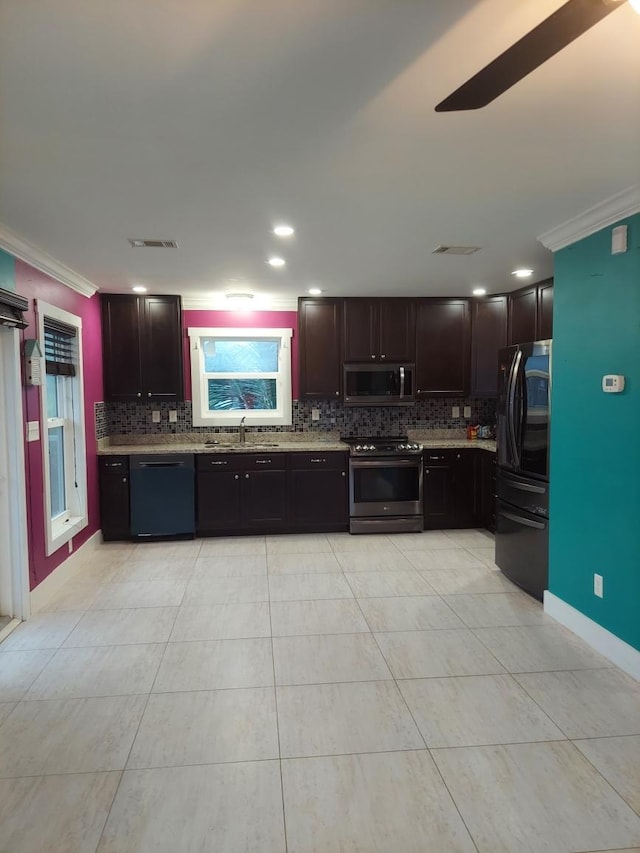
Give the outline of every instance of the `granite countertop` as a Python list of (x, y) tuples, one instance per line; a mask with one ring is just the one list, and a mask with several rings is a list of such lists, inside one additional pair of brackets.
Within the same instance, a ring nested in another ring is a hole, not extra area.
[[(308, 452), (347, 451), (347, 445), (339, 439), (338, 434), (328, 434), (325, 438), (311, 434), (265, 433), (247, 436), (246, 442), (241, 446), (237, 435), (187, 436), (178, 434), (147, 436), (118, 436), (111, 439), (103, 439), (98, 442), (97, 454), (101, 456), (120, 455), (184, 453), (201, 454), (211, 454), (235, 452), (252, 453)], [(460, 436), (441, 436), (442, 431), (437, 431), (440, 435), (427, 438), (424, 431), (412, 431), (409, 436), (411, 440), (421, 442), (426, 449), (443, 449), (476, 448), (492, 452), (496, 449), (495, 441), (486, 439), (470, 441)], [(218, 444), (206, 445), (204, 441), (218, 441)]]

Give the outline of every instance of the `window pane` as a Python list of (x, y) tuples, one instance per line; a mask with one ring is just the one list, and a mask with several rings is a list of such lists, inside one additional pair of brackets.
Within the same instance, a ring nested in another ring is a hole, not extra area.
[(205, 373), (275, 373), (278, 369), (278, 341), (260, 340), (235, 340), (231, 339), (219, 340), (208, 339), (203, 341), (205, 368)]
[(241, 379), (237, 380), (225, 379), (208, 379), (208, 411), (251, 410), (275, 410), (277, 405), (276, 379)]
[(58, 376), (47, 374), (46, 379), (47, 414), (47, 418), (54, 418), (59, 417), (58, 396)]
[(64, 468), (64, 442), (63, 427), (58, 427), (48, 430), (49, 464), (50, 483), (51, 517), (55, 518), (64, 512), (66, 508)]

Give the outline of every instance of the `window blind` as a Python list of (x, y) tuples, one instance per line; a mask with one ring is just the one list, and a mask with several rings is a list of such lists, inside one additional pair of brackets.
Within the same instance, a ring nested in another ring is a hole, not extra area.
[(49, 318), (44, 318), (44, 341), (46, 373), (55, 375), (76, 376), (76, 353), (76, 343), (77, 331), (74, 327)]

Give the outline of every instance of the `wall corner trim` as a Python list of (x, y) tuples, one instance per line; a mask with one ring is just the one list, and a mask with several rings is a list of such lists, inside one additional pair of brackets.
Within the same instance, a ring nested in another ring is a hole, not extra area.
[(87, 557), (101, 545), (101, 530), (98, 530), (79, 548), (54, 570), (37, 586), (30, 593), (31, 614), (35, 614), (49, 603), (49, 602), (66, 582), (80, 575), (87, 562)]
[(640, 212), (640, 184), (635, 184), (592, 207), (575, 217), (555, 227), (544, 233), (537, 238), (544, 246), (554, 252), (566, 247), (624, 218)]
[(0, 224), (0, 248), (51, 277), (62, 284), (86, 297), (91, 297), (99, 288), (73, 270), (27, 240), (14, 233), (4, 225)]
[(640, 652), (562, 600), (547, 590), (544, 594), (544, 612), (546, 613), (586, 642), (595, 650), (610, 660), (621, 669), (640, 682)]

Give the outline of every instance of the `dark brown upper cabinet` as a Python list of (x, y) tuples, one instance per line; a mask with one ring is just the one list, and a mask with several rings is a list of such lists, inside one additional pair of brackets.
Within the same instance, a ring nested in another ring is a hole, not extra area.
[(417, 301), (416, 386), (416, 395), (421, 396), (465, 396), (469, 387), (469, 360), (471, 327), (468, 299), (425, 298)]
[(509, 297), (509, 318), (508, 341), (509, 345), (523, 343), (537, 340), (537, 330), (538, 326), (537, 315), (537, 290), (536, 285), (511, 293)]
[(161, 401), (176, 402), (184, 400), (181, 302), (179, 296), (133, 296), (118, 294), (103, 294), (101, 298), (103, 339), (103, 360), (105, 401), (112, 402)]
[(299, 353), (300, 375), (300, 399), (336, 399), (340, 398), (341, 378), (341, 316), (342, 300), (325, 298), (314, 299), (301, 297), (298, 302)]
[(343, 349), (345, 362), (413, 362), (415, 358), (415, 301), (407, 298), (345, 298), (344, 303), (344, 342)]
[(506, 294), (472, 301), (471, 306), (471, 396), (497, 396), (498, 351), (507, 345), (508, 300)]
[(542, 340), (551, 339), (553, 335), (553, 279), (538, 284), (538, 330), (537, 339)]

